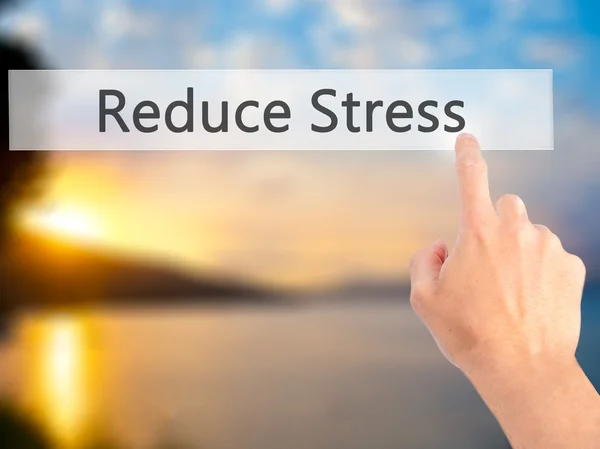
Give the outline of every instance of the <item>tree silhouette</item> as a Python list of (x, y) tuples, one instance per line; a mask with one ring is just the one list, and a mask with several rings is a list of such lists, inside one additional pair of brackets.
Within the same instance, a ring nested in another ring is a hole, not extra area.
[[(25, 279), (15, 279), (12, 273), (12, 265), (6, 257), (13, 233), (14, 215), (18, 207), (25, 201), (35, 195), (44, 166), (43, 152), (9, 152), (9, 103), (8, 80), (9, 70), (30, 70), (42, 67), (34, 52), (23, 45), (0, 36), (0, 191), (0, 339), (6, 324), (3, 318), (10, 312), (19, 301), (9, 286), (24, 283)], [(3, 7), (12, 2), (8, 0), (0, 0), (0, 14), (4, 11)]]
[[(4, 248), (8, 239), (13, 221), (13, 216), (17, 206), (36, 193), (43, 169), (44, 163), (44, 158), (41, 152), (9, 152), (9, 113), (8, 90), (8, 70), (31, 70), (41, 67), (39, 59), (31, 49), (5, 38), (0, 38), (0, 83), (2, 95), (0, 103), (0, 253)], [(0, 0), (0, 13), (7, 4), (12, 3), (11, 0)]]

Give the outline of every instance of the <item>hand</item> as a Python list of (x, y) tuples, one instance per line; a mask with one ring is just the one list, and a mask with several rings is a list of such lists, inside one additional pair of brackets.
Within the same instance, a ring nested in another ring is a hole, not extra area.
[(513, 195), (502, 196), (494, 208), (491, 201), (488, 184), (487, 168), (476, 139), (468, 134), (458, 136), (456, 147), (456, 170), (458, 178), (460, 203), (460, 230), (456, 244), (449, 255), (445, 242), (439, 241), (417, 252), (411, 260), (411, 302), (415, 311), (427, 326), (445, 356), (469, 376), (479, 372), (487, 373), (500, 367), (530, 366), (534, 364), (565, 366), (575, 362), (575, 353), (580, 333), (580, 304), (586, 269), (580, 259), (564, 250), (558, 237), (545, 227), (530, 223), (523, 200)]
[(467, 375), (504, 430), (514, 449), (597, 449), (600, 441), (600, 397), (577, 363), (575, 355), (580, 329), (580, 304), (586, 270), (581, 260), (565, 251), (558, 238), (543, 226), (530, 224), (524, 203), (516, 196), (502, 196), (494, 209), (490, 199), (486, 166), (476, 138), (463, 134), (457, 140), (456, 149), (460, 204), (460, 231), (455, 247), (449, 255), (445, 242), (439, 241), (416, 253), (411, 260), (411, 304), (431, 332), (446, 357)]

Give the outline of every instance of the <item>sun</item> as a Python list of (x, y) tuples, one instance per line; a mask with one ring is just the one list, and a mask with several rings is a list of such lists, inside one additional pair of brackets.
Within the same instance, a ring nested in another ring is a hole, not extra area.
[(90, 215), (83, 212), (72, 209), (53, 208), (39, 211), (34, 211), (24, 214), (23, 221), (26, 227), (42, 232), (46, 232), (80, 240), (91, 241), (97, 241), (101, 239), (102, 235), (101, 228), (98, 222)]

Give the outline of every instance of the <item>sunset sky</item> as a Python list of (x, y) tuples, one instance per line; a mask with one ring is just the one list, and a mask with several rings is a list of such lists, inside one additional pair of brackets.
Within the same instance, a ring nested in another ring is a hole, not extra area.
[[(556, 150), (552, 153), (488, 153), (494, 196), (507, 192), (520, 194), (527, 202), (532, 220), (548, 224), (562, 237), (566, 247), (581, 254), (592, 267), (597, 259), (600, 189), (595, 171), (600, 161), (600, 90), (597, 86), (600, 48), (600, 9), (593, 1), (575, 2), (565, 0), (427, 1), (357, 0), (151, 1), (29, 0), (2, 20), (2, 30), (39, 46), (51, 67), (67, 68), (554, 68)], [(45, 229), (58, 229), (118, 250), (165, 258), (188, 269), (214, 268), (248, 274), (273, 282), (310, 284), (344, 279), (404, 277), (411, 252), (441, 235), (451, 242), (456, 231), (456, 205), (452, 153), (366, 152), (199, 152), (109, 153), (55, 153), (43, 203), (24, 213), (29, 223)]]

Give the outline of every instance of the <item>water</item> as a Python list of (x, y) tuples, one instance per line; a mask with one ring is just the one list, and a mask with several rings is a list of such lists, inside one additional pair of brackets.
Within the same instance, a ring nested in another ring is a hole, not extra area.
[[(74, 447), (92, 428), (112, 434), (131, 447), (147, 448), (165, 436), (199, 449), (288, 449), (493, 448), (509, 447), (496, 422), (463, 376), (440, 355), (433, 341), (406, 303), (389, 301), (316, 304), (303, 307), (258, 307), (99, 311), (75, 316), (30, 315), (19, 318), (14, 336), (0, 350), (0, 389), (41, 418), (57, 440), (65, 447)], [(599, 343), (598, 320), (585, 320), (582, 353), (595, 355)], [(594, 366), (594, 356), (586, 357), (590, 371)], [(594, 308), (595, 317), (600, 319), (600, 308)]]

